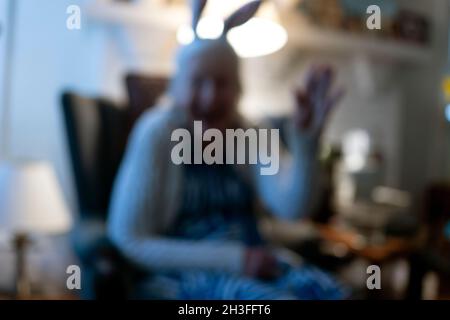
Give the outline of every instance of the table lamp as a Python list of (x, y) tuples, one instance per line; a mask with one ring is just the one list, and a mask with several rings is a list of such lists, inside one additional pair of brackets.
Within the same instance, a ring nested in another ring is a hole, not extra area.
[(60, 190), (56, 177), (50, 165), (44, 162), (33, 162), (0, 163), (0, 229), (12, 235), (16, 258), (16, 297), (27, 297), (31, 292), (26, 270), (26, 250), (31, 241), (29, 236), (37, 234), (54, 234), (63, 233), (69, 230), (72, 222), (70, 214)]

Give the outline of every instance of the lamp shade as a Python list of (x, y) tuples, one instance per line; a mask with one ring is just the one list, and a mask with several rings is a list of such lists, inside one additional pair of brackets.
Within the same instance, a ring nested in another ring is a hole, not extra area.
[(0, 165), (0, 228), (4, 231), (16, 233), (36, 233), (53, 234), (62, 233), (68, 231), (72, 223), (71, 216), (63, 197), (56, 177), (50, 165), (43, 162), (25, 162), (21, 163), (8, 163)]

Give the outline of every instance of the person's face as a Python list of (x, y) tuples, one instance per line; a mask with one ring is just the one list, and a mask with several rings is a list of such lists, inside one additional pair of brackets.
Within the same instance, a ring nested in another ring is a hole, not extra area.
[(230, 126), (236, 111), (237, 104), (240, 94), (240, 88), (237, 64), (231, 58), (223, 57), (212, 57), (210, 55), (203, 57), (199, 56), (192, 59), (178, 80), (179, 89), (176, 94), (176, 100), (180, 106), (187, 108), (193, 120), (199, 120), (203, 121), (204, 128), (213, 128), (224, 129)]

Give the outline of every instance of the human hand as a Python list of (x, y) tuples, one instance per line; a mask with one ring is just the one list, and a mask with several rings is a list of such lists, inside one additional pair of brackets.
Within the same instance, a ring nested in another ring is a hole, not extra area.
[(344, 89), (332, 90), (335, 74), (334, 70), (329, 66), (313, 66), (309, 72), (306, 83), (306, 88), (299, 88), (295, 90), (295, 96), (297, 108), (295, 114), (295, 121), (299, 129), (304, 132), (308, 133), (317, 138), (321, 135), (330, 113), (338, 103), (344, 94)]
[(244, 272), (246, 276), (252, 277), (259, 278), (267, 280), (275, 278), (279, 275), (280, 271), (278, 262), (274, 255), (270, 253), (267, 249), (259, 247), (257, 248), (248, 248), (245, 253), (244, 268)]

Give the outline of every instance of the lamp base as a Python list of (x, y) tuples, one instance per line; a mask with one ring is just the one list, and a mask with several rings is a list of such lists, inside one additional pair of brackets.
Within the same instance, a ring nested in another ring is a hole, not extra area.
[(26, 258), (27, 247), (31, 242), (28, 236), (24, 233), (17, 233), (13, 239), (13, 245), (15, 250), (16, 256), (16, 266), (15, 291), (15, 295), (16, 299), (24, 299), (30, 296), (31, 292), (31, 288), (28, 276)]

